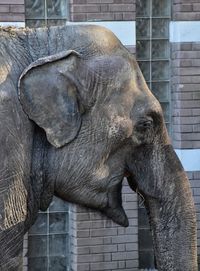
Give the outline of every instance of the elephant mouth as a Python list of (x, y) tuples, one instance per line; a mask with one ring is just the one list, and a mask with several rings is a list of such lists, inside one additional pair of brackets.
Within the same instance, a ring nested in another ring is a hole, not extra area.
[(109, 187), (107, 196), (108, 200), (107, 207), (102, 210), (105, 215), (110, 218), (116, 223), (124, 227), (128, 227), (129, 225), (129, 221), (122, 204), (122, 185), (124, 178), (129, 176), (131, 175), (127, 172), (126, 172), (119, 178), (115, 179), (115, 184), (112, 183)]

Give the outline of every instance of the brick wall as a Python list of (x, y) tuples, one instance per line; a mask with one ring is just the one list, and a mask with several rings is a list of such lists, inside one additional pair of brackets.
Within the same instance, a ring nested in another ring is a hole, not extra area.
[(98, 213), (76, 205), (71, 205), (70, 231), (71, 239), (70, 249), (71, 251), (71, 271), (87, 271), (104, 270), (115, 271), (113, 270), (122, 271), (138, 271), (138, 216), (137, 207), (138, 209), (137, 195), (130, 190), (129, 186), (126, 183), (123, 187), (123, 205), (128, 216), (130, 225), (126, 228), (121, 227), (111, 221), (104, 216)]
[(198, 0), (173, 0), (173, 10), (172, 17), (174, 20), (183, 21), (189, 21), (200, 20), (200, 1)]
[(191, 149), (200, 148), (200, 43), (173, 43), (172, 46), (172, 82), (172, 106), (173, 110), (172, 114), (173, 118), (172, 122), (173, 124), (173, 137), (174, 147), (177, 148)]
[(24, 22), (25, 18), (24, 12), (25, 14), (24, 7), (24, 0), (0, 0), (0, 22)]
[(71, 0), (70, 2), (70, 6), (71, 20), (74, 21), (126, 21), (130, 21), (135, 20), (135, 4), (136, 0)]

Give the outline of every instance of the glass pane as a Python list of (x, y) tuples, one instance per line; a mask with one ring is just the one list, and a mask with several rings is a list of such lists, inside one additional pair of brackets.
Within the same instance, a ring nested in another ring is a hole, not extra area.
[(170, 14), (171, 2), (168, 0), (152, 0), (152, 14), (154, 17), (163, 16), (170, 16)]
[(169, 83), (167, 82), (156, 82), (152, 83), (152, 91), (153, 93), (159, 101), (169, 101)]
[(37, 18), (44, 18), (45, 16), (45, 1), (37, 0), (26, 0), (25, 3), (25, 8), (26, 18), (32, 18), (30, 19)]
[(26, 26), (30, 27), (28, 28), (33, 28), (44, 27), (46, 24), (45, 20), (28, 20), (30, 19), (26, 20)]
[(150, 0), (137, 0), (136, 3), (136, 16), (140, 17), (141, 15), (141, 17), (146, 16), (150, 16)]
[(68, 214), (66, 213), (50, 213), (49, 216), (49, 232), (52, 233), (67, 233), (68, 231)]
[(67, 259), (66, 257), (50, 257), (50, 262), (49, 271), (63, 271), (68, 270), (67, 267), (68, 264)]
[(47, 234), (47, 214), (43, 213), (39, 213), (38, 216), (37, 220), (36, 221), (29, 231), (29, 234)]
[(152, 80), (168, 80), (169, 78), (169, 62), (167, 61), (155, 61), (153, 62), (152, 63)]
[(169, 20), (167, 19), (152, 19), (152, 38), (168, 38), (169, 34)]
[(146, 81), (149, 81), (150, 79), (150, 62), (146, 61), (148, 62), (143, 62), (139, 61), (138, 64), (139, 62), (139, 66), (141, 70)]
[(47, 25), (49, 26), (53, 26), (66, 25), (66, 20), (54, 19), (49, 19), (51, 20), (47, 20)]
[(49, 270), (47, 268), (47, 258), (45, 257), (41, 257), (37, 258), (28, 258), (28, 271), (45, 271)]
[(148, 19), (138, 19), (136, 22), (136, 33), (137, 39), (144, 38), (150, 38), (150, 20)]
[(69, 251), (68, 246), (68, 236), (63, 234), (63, 235), (54, 234), (49, 236), (49, 255), (52, 256), (66, 257)]
[(145, 60), (150, 59), (150, 42), (148, 41), (142, 40), (144, 41), (138, 40), (137, 39), (136, 50), (137, 59), (143, 59)]
[(50, 212), (55, 211), (68, 211), (68, 203), (56, 197), (54, 197), (53, 200), (50, 205), (49, 210)]
[(169, 108), (169, 103), (161, 103), (162, 109), (163, 109), (164, 117), (166, 122), (169, 122), (170, 119), (169, 118), (170, 111)]
[(53, 17), (54, 18), (56, 17), (61, 19), (62, 18), (66, 18), (67, 14), (67, 7), (66, 0), (47, 0), (47, 17), (49, 18)]
[(146, 209), (144, 208), (139, 208), (138, 211), (138, 224), (139, 224), (141, 228), (150, 228), (149, 222), (149, 218), (148, 218)]
[(47, 236), (41, 235), (39, 236), (29, 236), (28, 239), (28, 257), (36, 257), (47, 256)]
[(138, 232), (139, 237), (140, 237), (138, 241), (139, 241), (139, 244), (140, 250), (152, 250), (152, 245), (153, 247), (152, 241), (152, 237), (151, 233), (150, 228), (148, 229), (139, 229)]
[(148, 270), (156, 270), (155, 267), (155, 259), (153, 250), (149, 250), (145, 251), (140, 251), (139, 254), (139, 268), (143, 270), (144, 269), (145, 271)]
[(169, 58), (169, 42), (166, 40), (153, 40), (152, 43), (152, 59), (162, 59)]

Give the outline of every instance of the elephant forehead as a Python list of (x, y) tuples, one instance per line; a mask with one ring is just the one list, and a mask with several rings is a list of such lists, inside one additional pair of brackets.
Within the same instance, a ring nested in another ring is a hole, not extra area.
[(85, 37), (85, 42), (86, 42), (97, 48), (102, 52), (109, 52), (114, 50), (115, 49), (116, 51), (121, 44), (118, 38), (108, 29), (102, 26), (94, 25), (85, 25), (83, 26), (77, 26), (78, 32), (82, 37), (82, 38)]
[(132, 120), (126, 117), (118, 116), (114, 115), (112, 116), (111, 117), (111, 125), (109, 127), (108, 133), (108, 137), (111, 138), (115, 135), (118, 135), (120, 138), (121, 136), (127, 138), (131, 136), (133, 129), (133, 125)]

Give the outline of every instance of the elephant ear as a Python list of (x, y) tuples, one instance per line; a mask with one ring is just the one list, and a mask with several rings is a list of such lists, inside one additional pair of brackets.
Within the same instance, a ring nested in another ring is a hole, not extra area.
[(32, 120), (39, 126), (45, 130), (48, 141), (54, 146), (58, 148), (68, 143), (74, 139), (78, 133), (81, 125), (81, 115), (79, 109), (77, 97), (77, 88), (75, 83), (74, 72), (76, 70), (80, 56), (76, 51), (70, 50), (42, 58), (39, 59), (28, 66), (21, 75), (18, 83), (19, 93), (19, 98), (22, 105), (23, 109), (31, 120)]

